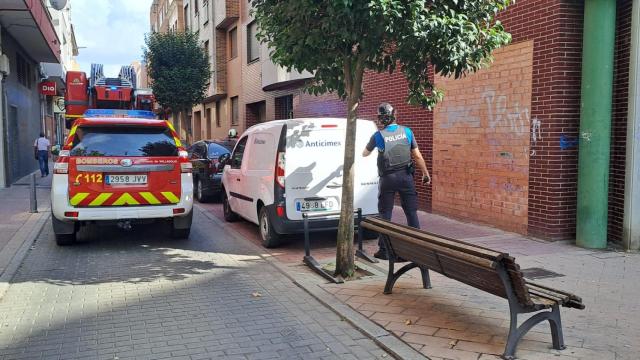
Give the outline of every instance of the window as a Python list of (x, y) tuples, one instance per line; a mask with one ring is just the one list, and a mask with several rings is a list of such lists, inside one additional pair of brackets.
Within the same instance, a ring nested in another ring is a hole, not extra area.
[(184, 12), (185, 30), (188, 32), (191, 26), (190, 21), (189, 9), (189, 6), (187, 3), (184, 8)]
[(229, 45), (230, 59), (233, 59), (237, 57), (238, 48), (237, 47), (237, 28), (234, 27), (233, 29), (229, 31)]
[(206, 134), (206, 138), (210, 139), (212, 136), (212, 131), (211, 112), (211, 108), (206, 108), (205, 112)]
[(208, 147), (208, 158), (217, 160), (221, 155), (225, 154), (229, 154), (231, 150), (234, 147), (229, 148), (217, 143), (210, 143)]
[(216, 101), (215, 113), (215, 117), (216, 127), (219, 128), (221, 127), (221, 106), (220, 101)]
[(257, 31), (257, 23), (254, 19), (251, 23), (247, 25), (247, 59), (248, 63), (258, 60), (260, 57), (260, 45), (256, 37)]
[(289, 119), (293, 118), (293, 95), (286, 95), (288, 96), (279, 97), (275, 99), (275, 107), (276, 119), (280, 120), (281, 119)]
[(178, 151), (175, 142), (170, 130), (164, 127), (134, 127), (130, 126), (110, 127), (102, 126), (104, 127), (79, 127), (73, 141), (71, 153), (72, 156), (178, 156)]
[(231, 125), (238, 125), (239, 111), (239, 101), (238, 96), (236, 96), (231, 98)]
[(30, 89), (32, 88), (33, 76), (32, 68), (30, 64), (19, 54), (17, 54), (17, 74), (18, 82), (24, 86)]
[(242, 164), (243, 154), (245, 150), (248, 137), (246, 136), (240, 140), (235, 148), (233, 153), (231, 156), (231, 168), (236, 169), (240, 169)]
[(204, 0), (203, 3), (203, 26), (207, 24), (209, 19), (209, 2), (208, 0)]

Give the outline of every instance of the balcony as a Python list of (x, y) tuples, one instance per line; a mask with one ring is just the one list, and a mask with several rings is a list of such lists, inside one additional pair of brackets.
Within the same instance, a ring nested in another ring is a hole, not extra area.
[(262, 76), (262, 89), (265, 91), (271, 91), (298, 87), (304, 84), (309, 79), (313, 78), (313, 74), (308, 72), (300, 73), (296, 71), (292, 71), (290, 72), (272, 62), (269, 57), (267, 48), (263, 45), (261, 48), (261, 56), (260, 56)]
[(232, 23), (239, 19), (239, 0), (215, 0), (214, 2), (215, 6), (214, 11), (214, 21), (216, 29), (225, 29), (229, 27)]
[(0, 0), (0, 23), (5, 31), (11, 35), (20, 45), (30, 57), (39, 62), (43, 62), (60, 63), (60, 42), (55, 32), (49, 13), (41, 0)]

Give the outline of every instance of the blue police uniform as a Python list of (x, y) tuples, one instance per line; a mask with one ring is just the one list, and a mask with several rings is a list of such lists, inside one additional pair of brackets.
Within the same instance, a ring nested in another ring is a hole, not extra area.
[[(371, 152), (374, 148), (378, 148), (378, 171), (380, 176), (378, 202), (378, 210), (381, 217), (387, 220), (391, 219), (396, 191), (400, 195), (401, 205), (407, 219), (407, 225), (416, 228), (420, 228), (417, 212), (418, 206), (416, 189), (411, 168), (411, 150), (418, 147), (412, 131), (407, 127), (401, 126), (394, 123), (387, 126), (383, 129), (374, 133), (366, 147)], [(378, 245), (382, 248), (380, 240)]]

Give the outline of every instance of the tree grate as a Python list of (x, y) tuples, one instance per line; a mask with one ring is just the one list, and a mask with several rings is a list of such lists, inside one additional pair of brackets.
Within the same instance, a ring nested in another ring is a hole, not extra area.
[(539, 268), (530, 268), (526, 269), (522, 269), (523, 277), (533, 280), (561, 277), (565, 276), (565, 275), (553, 272), (545, 269)]

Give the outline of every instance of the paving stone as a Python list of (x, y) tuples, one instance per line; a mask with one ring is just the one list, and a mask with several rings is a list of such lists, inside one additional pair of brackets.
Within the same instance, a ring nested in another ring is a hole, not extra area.
[[(128, 233), (109, 227), (82, 229), (79, 235), (80, 244), (68, 247), (57, 247), (50, 227), (46, 225), (0, 303), (0, 324), (8, 325), (0, 328), (0, 358), (14, 355), (53, 358), (131, 358), (142, 359), (185, 358), (265, 359), (282, 357), (289, 358), (318, 358), (339, 353), (340, 357), (375, 358), (384, 352), (373, 341), (368, 339), (293, 283), (270, 264), (258, 257), (254, 247), (230, 237), (214, 222), (196, 212), (190, 240), (178, 242), (169, 239), (163, 226), (141, 226)], [(251, 296), (255, 291), (263, 295), (258, 298)], [(324, 329), (331, 329), (336, 335), (329, 335)]]

